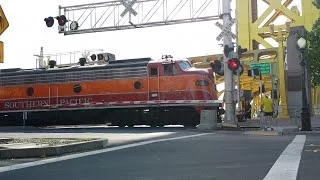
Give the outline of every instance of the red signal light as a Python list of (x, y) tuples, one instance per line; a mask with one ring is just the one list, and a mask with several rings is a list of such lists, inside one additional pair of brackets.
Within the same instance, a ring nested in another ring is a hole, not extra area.
[(59, 16), (57, 16), (56, 19), (58, 20), (58, 24), (61, 26), (64, 26), (66, 24), (67, 20), (65, 16), (63, 15)]
[(227, 63), (228, 64), (228, 68), (233, 71), (235, 71), (239, 69), (240, 65), (240, 61), (238, 59), (234, 58), (233, 59), (229, 59)]
[(46, 23), (47, 27), (52, 27), (54, 23), (54, 21), (53, 17), (47, 17), (49, 18), (45, 18), (44, 20)]

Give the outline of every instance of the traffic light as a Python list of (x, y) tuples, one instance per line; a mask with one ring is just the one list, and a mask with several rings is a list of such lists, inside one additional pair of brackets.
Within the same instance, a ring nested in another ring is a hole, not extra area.
[(262, 85), (262, 92), (260, 86), (259, 88), (259, 92), (265, 93), (265, 85)]
[(222, 61), (216, 60), (212, 62), (211, 61), (210, 65), (214, 73), (218, 74), (219, 76), (223, 76), (224, 74), (224, 67), (223, 63), (220, 62)]
[(60, 15), (62, 16), (57, 16), (56, 18), (58, 21), (59, 26), (63, 26), (67, 23), (65, 22), (69, 22), (68, 21), (64, 15)]
[(254, 69), (248, 70), (248, 76), (252, 77), (253, 76), (259, 76), (260, 74), (259, 69), (258, 68)]
[[(232, 70), (234, 75), (242, 75), (244, 70), (243, 66), (240, 63), (240, 58), (243, 53), (247, 51), (247, 48), (243, 48), (240, 46), (237, 47), (237, 52), (238, 58), (234, 58), (230, 60), (228, 62), (230, 61), (230, 65), (229, 69), (231, 66), (231, 70)], [(233, 70), (233, 69), (237, 69), (238, 70)]]
[(50, 16), (50, 17), (44, 19), (45, 23), (46, 21), (46, 26), (48, 27), (52, 27), (54, 23), (54, 18)]
[(234, 47), (230, 47), (227, 45), (225, 45), (224, 48), (224, 54), (227, 58), (229, 54), (229, 53), (233, 51), (234, 51)]
[(227, 63), (228, 67), (233, 73), (236, 72), (238, 71), (236, 70), (238, 70), (240, 66), (240, 62), (238, 58), (232, 58), (228, 60)]
[(240, 46), (238, 46), (237, 51), (239, 58), (240, 58), (243, 53), (246, 52), (247, 52), (247, 48), (243, 48)]
[(278, 93), (276, 89), (273, 89), (272, 91), (273, 99), (278, 99)]
[[(61, 15), (56, 17), (55, 18), (56, 19), (57, 19), (59, 26), (65, 26), (65, 25), (68, 21), (65, 15)], [(54, 20), (53, 16), (52, 18), (51, 16), (44, 19), (44, 20), (46, 23), (47, 27), (52, 27), (54, 24)], [(78, 27), (78, 25), (76, 24), (74, 25), (72, 26), (74, 26), (73, 29), (77, 29)]]

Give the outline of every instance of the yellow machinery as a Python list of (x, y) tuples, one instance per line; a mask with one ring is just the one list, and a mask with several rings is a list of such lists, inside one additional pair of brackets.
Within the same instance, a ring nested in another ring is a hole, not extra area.
[[(241, 89), (252, 90), (254, 100), (253, 104), (259, 107), (259, 98), (256, 97), (259, 95), (259, 85), (260, 81), (247, 76), (248, 63), (253, 62), (269, 61), (272, 65), (274, 74), (280, 80), (276, 85), (280, 91), (281, 101), (280, 99), (281, 110), (278, 118), (287, 118), (288, 116), (284, 70), (284, 49), (289, 32), (288, 26), (304, 26), (309, 31), (311, 30), (314, 23), (319, 17), (319, 10), (312, 4), (312, 0), (301, 0), (302, 10), (303, 14), (299, 11), (297, 6), (292, 6), (293, 2), (297, 2), (297, 0), (262, 0), (268, 6), (267, 9), (258, 16), (258, 11), (260, 3), (258, 5), (258, 0), (237, 0), (236, 4), (238, 24), (237, 28), (238, 36), (238, 44), (250, 50), (240, 59), (244, 64), (245, 70), (240, 79), (241, 84), (240, 85)], [(191, 63), (198, 67), (209, 67), (209, 61), (212, 59), (219, 59), (222, 55), (211, 55), (213, 56), (193, 57), (189, 58)], [(281, 16), (286, 16), (290, 23), (287, 22), (281, 25), (273, 25), (274, 21)], [(266, 87), (266, 91), (271, 91), (271, 78), (268, 76), (263, 76), (263, 82)], [(318, 105), (318, 94), (316, 88), (313, 92), (313, 105)], [(269, 38), (273, 38), (278, 44), (276, 50), (266, 39)], [(267, 59), (261, 60), (262, 55), (272, 55)], [(216, 79), (217, 83), (223, 82), (223, 77)], [(265, 50), (258, 50), (261, 48), (265, 48)], [(255, 58), (253, 54), (257, 56)]]

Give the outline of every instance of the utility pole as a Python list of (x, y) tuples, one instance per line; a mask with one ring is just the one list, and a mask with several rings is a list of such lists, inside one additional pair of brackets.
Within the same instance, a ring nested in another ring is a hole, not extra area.
[[(227, 122), (232, 122), (236, 124), (237, 124), (237, 120), (235, 117), (235, 106), (233, 94), (234, 89), (233, 78), (233, 74), (231, 70), (229, 69), (227, 65), (224, 66), (225, 78), (225, 101), (226, 111), (225, 113)], [(227, 27), (231, 20), (231, 0), (223, 0), (223, 12), (222, 16), (223, 20), (223, 27)], [(233, 48), (233, 45), (231, 37), (226, 33), (225, 32), (223, 38), (223, 42), (224, 48), (226, 45)], [(225, 54), (224, 57), (224, 63), (227, 63), (228, 59), (228, 58)]]

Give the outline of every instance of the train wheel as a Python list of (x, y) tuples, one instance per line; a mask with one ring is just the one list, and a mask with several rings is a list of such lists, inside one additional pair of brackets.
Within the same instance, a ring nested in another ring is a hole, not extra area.
[(191, 128), (195, 128), (200, 122), (200, 114), (198, 113), (194, 113), (191, 119), (189, 120), (191, 121), (186, 122), (182, 125), (184, 125), (184, 127)]
[(157, 128), (157, 124), (155, 122), (151, 122), (153, 123), (150, 123), (150, 127), (155, 128)]
[(120, 128), (124, 128), (126, 125), (126, 123), (122, 121), (120, 121), (118, 125)]
[(135, 124), (134, 121), (128, 121), (127, 124), (128, 127), (133, 128)]

